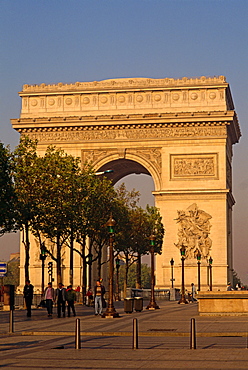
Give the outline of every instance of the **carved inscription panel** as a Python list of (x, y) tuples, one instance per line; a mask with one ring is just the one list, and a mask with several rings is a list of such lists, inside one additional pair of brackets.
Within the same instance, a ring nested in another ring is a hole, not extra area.
[(212, 153), (210, 154), (203, 154), (181, 155), (171, 155), (170, 159), (171, 171), (171, 180), (184, 179), (194, 179), (192, 180), (205, 178), (218, 179), (218, 153)]

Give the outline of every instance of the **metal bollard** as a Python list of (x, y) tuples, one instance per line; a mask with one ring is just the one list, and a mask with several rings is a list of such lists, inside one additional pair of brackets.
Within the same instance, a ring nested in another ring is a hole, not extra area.
[(10, 309), (9, 322), (9, 333), (14, 333), (14, 318), (13, 309)]
[(193, 317), (191, 320), (190, 340), (190, 349), (196, 349), (196, 333), (195, 324), (195, 320)]
[(133, 349), (138, 349), (138, 321), (135, 317), (133, 320)]
[(76, 320), (75, 340), (75, 349), (81, 349), (81, 345), (80, 330), (80, 320), (78, 317)]

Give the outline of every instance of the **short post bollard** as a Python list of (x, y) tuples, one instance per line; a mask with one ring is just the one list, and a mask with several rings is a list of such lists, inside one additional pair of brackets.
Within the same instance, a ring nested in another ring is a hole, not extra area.
[(138, 349), (138, 321), (135, 317), (133, 320), (133, 349)]
[(196, 335), (195, 324), (195, 320), (193, 317), (191, 320), (190, 340), (190, 349), (196, 349)]
[(81, 349), (81, 345), (80, 330), (80, 320), (78, 317), (76, 320), (75, 340), (75, 349)]
[(13, 311), (14, 312), (12, 308), (10, 309), (9, 322), (9, 333), (14, 333), (14, 315)]

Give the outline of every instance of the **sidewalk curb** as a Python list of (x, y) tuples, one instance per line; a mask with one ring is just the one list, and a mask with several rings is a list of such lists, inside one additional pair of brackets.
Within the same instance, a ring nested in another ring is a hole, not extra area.
[[(222, 333), (218, 332), (208, 333), (200, 332), (195, 334), (198, 337), (248, 337), (248, 332), (228, 332)], [(190, 333), (160, 332), (162, 333), (139, 332), (139, 337), (190, 337)], [(102, 336), (107, 337), (114, 336), (125, 337), (129, 337), (134, 334), (131, 332), (80, 332), (80, 336)], [(75, 336), (75, 332), (32, 332), (26, 331), (19, 334), (25, 336)]]

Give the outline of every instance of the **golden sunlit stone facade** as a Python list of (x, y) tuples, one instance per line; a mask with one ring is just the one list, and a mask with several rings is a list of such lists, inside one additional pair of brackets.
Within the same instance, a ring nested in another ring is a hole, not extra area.
[[(155, 204), (160, 210), (165, 228), (165, 233), (162, 256), (157, 256), (156, 269), (156, 284), (158, 288), (168, 288), (171, 284), (171, 270), (170, 259), (174, 258), (174, 286), (179, 288), (181, 283), (181, 263), (180, 248), (185, 245), (187, 253), (185, 264), (185, 278), (186, 286), (197, 282), (197, 265), (195, 256), (198, 251), (202, 253), (201, 266), (201, 288), (207, 290), (209, 282), (208, 269), (208, 258), (213, 257), (213, 289), (225, 289), (227, 281), (231, 278), (232, 262), (232, 208), (234, 201), (232, 194), (232, 145), (237, 143), (241, 135), (228, 83), (223, 76), (207, 78), (203, 76), (199, 78), (166, 79), (133, 78), (117, 79), (69, 84), (59, 83), (55, 85), (24, 85), (20, 94), (22, 101), (21, 118), (12, 120), (13, 127), (22, 135), (27, 135), (33, 139), (38, 139), (38, 151), (42, 154), (50, 144), (60, 147), (70, 154), (80, 157), (82, 161), (90, 160), (97, 171), (111, 168), (115, 171), (110, 175), (114, 183), (126, 175), (133, 173), (142, 173), (151, 175), (154, 183)], [(31, 258), (31, 276), (40, 267), (34, 268), (35, 256)], [(22, 250), (21, 268), (24, 263)], [(35, 246), (31, 250), (35, 255)]]

